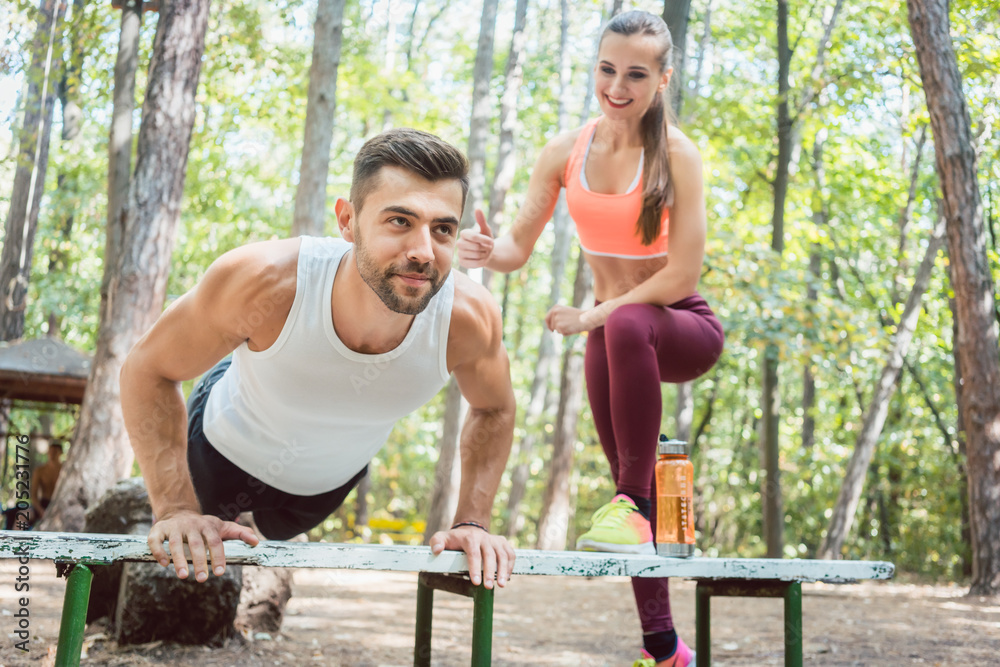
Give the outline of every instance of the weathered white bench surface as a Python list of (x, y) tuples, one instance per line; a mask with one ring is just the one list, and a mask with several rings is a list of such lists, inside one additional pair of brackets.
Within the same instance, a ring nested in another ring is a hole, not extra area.
[[(514, 573), (525, 575), (674, 577), (702, 579), (758, 579), (809, 582), (844, 582), (865, 579), (890, 579), (895, 567), (889, 562), (786, 559), (673, 558), (589, 552), (517, 550)], [(228, 541), (225, 545), (227, 563), (277, 567), (383, 570), (415, 572), (460, 573), (468, 571), (467, 560), (463, 552), (448, 551), (434, 557), (427, 546), (378, 545), (265, 541), (254, 548), (237, 541)], [(120, 561), (152, 561), (145, 536), (65, 533), (30, 531), (0, 531), (0, 558), (24, 557), (90, 563), (108, 563)]]

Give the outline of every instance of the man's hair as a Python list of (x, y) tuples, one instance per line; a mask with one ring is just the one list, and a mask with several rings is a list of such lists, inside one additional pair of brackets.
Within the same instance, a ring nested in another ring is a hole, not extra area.
[(462, 189), (462, 202), (463, 210), (469, 187), (468, 161), (461, 151), (433, 134), (410, 128), (396, 128), (384, 132), (367, 141), (355, 157), (350, 199), (357, 214), (361, 210), (364, 200), (377, 186), (380, 172), (383, 167), (392, 166), (400, 167), (431, 181), (454, 179), (460, 182)]

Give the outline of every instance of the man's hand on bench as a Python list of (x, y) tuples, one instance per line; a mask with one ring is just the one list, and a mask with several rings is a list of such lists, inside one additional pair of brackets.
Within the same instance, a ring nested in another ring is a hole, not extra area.
[(504, 537), (488, 533), (481, 529), (473, 526), (463, 526), (435, 533), (430, 540), (431, 553), (438, 556), (444, 549), (464, 551), (467, 557), (471, 582), (475, 585), (483, 584), (488, 589), (494, 588), (494, 582), (501, 587), (505, 586), (513, 570), (515, 558), (515, 551)]
[[(151, 553), (162, 566), (166, 567), (172, 558), (178, 578), (185, 579), (189, 574), (185, 544), (189, 549), (196, 581), (205, 582), (208, 577), (206, 550), (211, 558), (213, 573), (220, 577), (225, 572), (225, 558), (223, 541), (238, 539), (251, 546), (257, 546), (259, 539), (250, 527), (188, 510), (181, 510), (157, 519), (150, 530), (148, 542)], [(164, 541), (169, 543), (170, 555), (164, 548)]]

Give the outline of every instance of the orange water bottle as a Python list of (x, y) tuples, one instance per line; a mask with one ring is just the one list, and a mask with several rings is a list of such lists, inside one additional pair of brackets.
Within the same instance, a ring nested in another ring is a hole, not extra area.
[(658, 459), (655, 470), (657, 500), (656, 529), (657, 553), (662, 556), (687, 558), (694, 554), (695, 542), (693, 507), (693, 467), (688, 455), (688, 445), (684, 441), (668, 439), (661, 434), (658, 447)]

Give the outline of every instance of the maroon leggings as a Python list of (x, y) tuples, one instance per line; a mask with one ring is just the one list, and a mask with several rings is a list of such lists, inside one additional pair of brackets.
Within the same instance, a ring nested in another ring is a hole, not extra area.
[[(643, 304), (629, 304), (615, 309), (604, 325), (589, 332), (586, 349), (585, 366), (588, 395), (595, 425), (618, 491), (652, 500), (651, 524), (655, 536), (656, 502), (653, 479), (662, 413), (661, 382), (683, 383), (701, 376), (713, 366), (722, 352), (724, 336), (721, 325), (703, 298), (698, 293), (666, 307)], [(644, 634), (673, 629), (670, 611), (668, 578), (633, 578), (632, 583)]]

